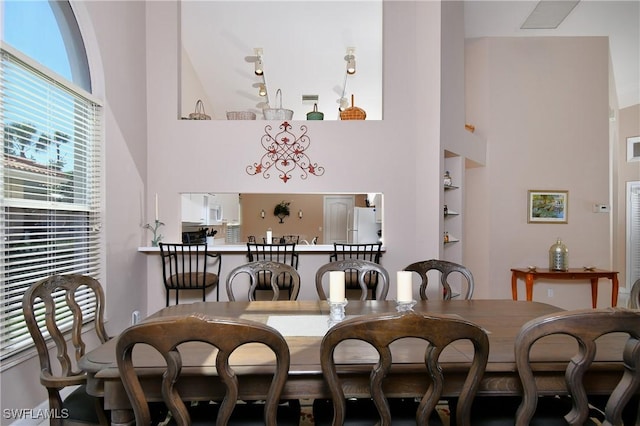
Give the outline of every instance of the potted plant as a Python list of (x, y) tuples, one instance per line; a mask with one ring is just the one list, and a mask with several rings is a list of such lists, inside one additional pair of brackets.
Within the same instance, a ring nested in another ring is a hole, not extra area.
[(283, 223), (284, 216), (285, 217), (290, 215), (290, 202), (287, 202), (283, 201), (281, 202), (275, 206), (274, 211), (274, 215), (278, 217), (280, 219), (280, 223)]

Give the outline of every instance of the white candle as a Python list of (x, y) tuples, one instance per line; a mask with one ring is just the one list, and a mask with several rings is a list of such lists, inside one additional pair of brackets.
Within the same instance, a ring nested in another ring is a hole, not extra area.
[(158, 194), (156, 192), (155, 197), (155, 220), (158, 221), (159, 219), (158, 199)]
[(397, 271), (397, 302), (410, 302), (413, 300), (412, 285), (412, 271)]
[(267, 244), (271, 244), (272, 242), (272, 232), (270, 229), (266, 231), (266, 242)]
[(331, 302), (343, 302), (345, 299), (345, 271), (330, 271), (330, 277), (329, 300)]

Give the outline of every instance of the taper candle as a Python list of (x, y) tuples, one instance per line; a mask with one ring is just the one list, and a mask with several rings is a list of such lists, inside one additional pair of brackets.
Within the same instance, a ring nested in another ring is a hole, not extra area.
[(155, 220), (157, 221), (159, 220), (159, 216), (158, 199), (158, 195), (156, 192), (155, 197)]
[(397, 271), (397, 302), (410, 302), (413, 300), (412, 285), (412, 271)]
[(345, 271), (330, 271), (330, 277), (329, 300), (331, 302), (344, 302), (345, 298)]

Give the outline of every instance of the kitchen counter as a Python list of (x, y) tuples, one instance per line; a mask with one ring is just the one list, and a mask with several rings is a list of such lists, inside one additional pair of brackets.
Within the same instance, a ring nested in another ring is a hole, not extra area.
[[(246, 244), (217, 244), (208, 246), (208, 251), (219, 253), (247, 253), (247, 248)], [(301, 253), (332, 253), (334, 249), (334, 245), (324, 244), (314, 245), (296, 244), (296, 252)], [(151, 254), (160, 252), (159, 247), (139, 247), (138, 252), (148, 253)], [(383, 246), (381, 251), (385, 252), (385, 247)]]

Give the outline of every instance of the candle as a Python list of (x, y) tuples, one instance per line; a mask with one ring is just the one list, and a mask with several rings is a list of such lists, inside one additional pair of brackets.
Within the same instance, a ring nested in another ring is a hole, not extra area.
[(270, 228), (266, 231), (266, 242), (267, 244), (271, 244), (272, 242), (272, 232)]
[(345, 271), (330, 271), (330, 277), (329, 300), (331, 302), (344, 302), (345, 298)]
[(397, 302), (410, 302), (413, 300), (412, 285), (412, 271), (397, 271)]
[(158, 194), (156, 192), (155, 197), (155, 220), (158, 221), (159, 219), (158, 199)]

